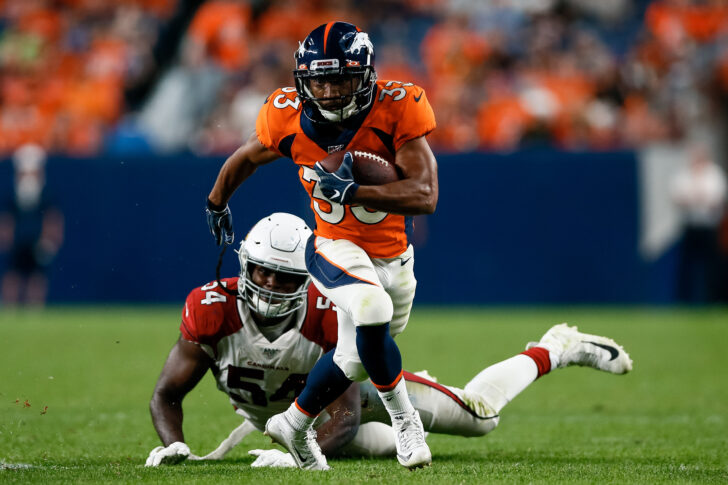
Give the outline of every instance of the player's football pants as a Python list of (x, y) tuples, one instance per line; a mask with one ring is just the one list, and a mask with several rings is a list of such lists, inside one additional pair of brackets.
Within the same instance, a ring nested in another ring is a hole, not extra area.
[(313, 282), (322, 294), (333, 302), (338, 311), (338, 341), (333, 360), (350, 379), (358, 381), (366, 379), (367, 375), (360, 361), (356, 343), (356, 327), (390, 323), (390, 334), (394, 337), (403, 331), (407, 324), (415, 292), (414, 261), (412, 246), (396, 258), (371, 259), (363, 249), (349, 240), (332, 240), (320, 237), (313, 237), (308, 241), (306, 263)]
[[(496, 428), (499, 422), (499, 410), (489, 401), (498, 401), (500, 396), (482, 388), (483, 393), (470, 390), (468, 386), (464, 389), (441, 385), (429, 379), (405, 372), (406, 385), (411, 402), (420, 414), (425, 431), (430, 432), (469, 437), (482, 436)], [(361, 383), (361, 424), (355, 438), (341, 450), (341, 454), (355, 456), (390, 456), (396, 454), (394, 434), (390, 425), (390, 418), (373, 385), (369, 381)]]

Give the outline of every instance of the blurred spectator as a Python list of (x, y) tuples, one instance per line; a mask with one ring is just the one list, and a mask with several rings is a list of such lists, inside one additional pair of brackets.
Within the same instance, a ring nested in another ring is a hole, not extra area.
[(58, 208), (54, 206), (45, 188), (44, 166), (46, 155), (44, 150), (36, 145), (23, 145), (12, 155), (15, 168), (15, 183), (12, 197), (6, 203), (0, 216), (0, 250), (9, 250), (10, 254), (9, 268), (3, 276), (1, 286), (2, 301), (6, 306), (24, 303), (28, 305), (43, 305), (46, 299), (47, 283), (47, 271), (63, 241), (64, 225), (63, 215)]
[(690, 159), (684, 168), (678, 172), (672, 182), (672, 198), (682, 211), (684, 227), (678, 278), (678, 298), (682, 301), (693, 303), (703, 303), (715, 300), (718, 281), (717, 269), (719, 265), (718, 238), (718, 230), (723, 214), (726, 197), (726, 179), (723, 170), (714, 162), (705, 145), (695, 143), (690, 150)]
[[(251, 10), (247, 2), (240, 0), (211, 0), (202, 5), (193, 19), (183, 43), (180, 62), (164, 76), (140, 115), (140, 125), (148, 132), (154, 146), (161, 151), (179, 151), (190, 147), (190, 142), (199, 131), (204, 129), (210, 116), (215, 114), (215, 107), (220, 95), (225, 93), (225, 84), (247, 67), (250, 55), (248, 47), (251, 16)], [(227, 139), (213, 133), (212, 139)]]
[[(54, 152), (93, 156), (114, 145), (114, 131), (134, 133), (147, 146), (166, 151), (226, 153), (248, 123), (248, 116), (262, 93), (290, 83), (292, 56), (299, 42), (314, 26), (336, 18), (357, 24), (375, 36), (378, 47), (376, 65), (380, 77), (423, 85), (438, 117), (438, 129), (430, 136), (433, 148), (444, 151), (513, 150), (536, 142), (570, 150), (636, 149), (653, 143), (682, 141), (727, 117), (722, 100), (728, 92), (728, 2), (695, 0), (552, 0), (534, 1), (512, 0), (374, 0), (365, 3), (348, 0), (126, 0), (118, 3), (95, 0), (10, 0), (0, 3), (0, 154), (8, 154), (24, 143), (39, 143)], [(261, 88), (259, 69), (270, 84)]]

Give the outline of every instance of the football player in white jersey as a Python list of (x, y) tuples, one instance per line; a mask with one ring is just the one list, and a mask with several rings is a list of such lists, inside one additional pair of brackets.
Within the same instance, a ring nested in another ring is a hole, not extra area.
[[(194, 290), (188, 295), (182, 315), (181, 335), (168, 357), (154, 391), (150, 406), (153, 422), (163, 444), (150, 452), (146, 465), (174, 464), (186, 459), (220, 459), (253, 430), (264, 431), (267, 419), (289, 406), (304, 385), (306, 376), (318, 358), (335, 347), (337, 328), (336, 310), (309, 282), (303, 259), (305, 242), (311, 232), (302, 220), (289, 214), (277, 213), (263, 219), (252, 228), (239, 250), (241, 277), (225, 279), (219, 282), (228, 289), (237, 287), (238, 298), (225, 293), (215, 281)], [(409, 396), (428, 432), (467, 436), (484, 436), (497, 426), (501, 409), (537, 378), (556, 368), (581, 365), (617, 374), (631, 371), (632, 363), (624, 349), (609, 338), (577, 332), (576, 328), (562, 324), (553, 327), (537, 342), (530, 343), (525, 352), (484, 369), (462, 389), (439, 384), (427, 374), (404, 372)], [(375, 387), (367, 381), (353, 384), (340, 398), (329, 406), (317, 424), (317, 440), (323, 453), (329, 456), (340, 454), (374, 456), (396, 454), (395, 441), (388, 414)], [(214, 374), (219, 388), (228, 395), (237, 412), (246, 419), (214, 451), (202, 457), (191, 454), (182, 431), (182, 399), (199, 381), (208, 369)], [(294, 467), (296, 463), (288, 453), (273, 449), (250, 451), (257, 458), (252, 466)]]
[[(182, 399), (210, 369), (215, 377), (219, 389), (226, 393), (239, 414), (245, 417), (248, 425), (241, 430), (263, 429), (268, 418), (287, 409), (304, 386), (307, 374), (322, 354), (336, 345), (337, 318), (328, 301), (311, 284), (305, 268), (304, 249), (311, 232), (303, 220), (290, 214), (276, 213), (259, 221), (251, 230), (239, 250), (241, 269), (240, 277), (209, 283), (192, 291), (187, 298), (182, 314), (181, 335), (169, 355), (156, 385), (150, 405), (153, 422), (164, 446), (156, 447), (150, 455), (146, 465), (156, 465), (185, 459), (189, 453), (182, 430)], [(336, 427), (335, 435), (346, 434), (346, 425)]]

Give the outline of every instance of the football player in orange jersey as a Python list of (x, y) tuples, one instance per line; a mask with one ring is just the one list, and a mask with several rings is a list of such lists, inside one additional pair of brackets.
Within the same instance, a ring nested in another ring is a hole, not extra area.
[[(290, 214), (276, 213), (262, 219), (251, 229), (239, 249), (240, 277), (214, 281), (191, 291), (186, 299), (180, 325), (181, 334), (168, 356), (154, 390), (150, 406), (154, 426), (162, 442), (149, 453), (145, 466), (171, 465), (186, 460), (220, 460), (251, 431), (264, 431), (267, 420), (288, 407), (304, 385), (307, 375), (319, 358), (337, 343), (337, 310), (309, 281), (305, 266), (304, 246), (310, 231), (303, 220)], [(576, 328), (561, 324), (551, 328), (539, 342), (530, 343), (526, 351), (482, 370), (463, 388), (441, 385), (425, 372), (404, 374), (410, 399), (422, 417), (426, 431), (461, 436), (483, 436), (497, 427), (502, 408), (538, 378), (554, 369), (576, 365), (586, 366), (616, 374), (631, 371), (631, 358), (613, 339), (578, 332)], [(397, 453), (389, 416), (377, 390), (370, 381), (353, 383), (317, 420), (317, 441), (323, 451), (337, 455), (390, 456)], [(219, 389), (227, 395), (236, 412), (245, 418), (213, 452), (201, 457), (192, 454), (185, 440), (182, 425), (184, 398), (210, 369)], [(292, 454), (270, 449), (249, 451), (257, 457), (252, 467), (296, 467)]]
[[(218, 243), (233, 243), (232, 217), (227, 204), (234, 190), (260, 166), (283, 156), (291, 158), (299, 167), (299, 179), (309, 194), (317, 226), (307, 245), (306, 267), (316, 287), (338, 307), (338, 342), (336, 348), (322, 357), (309, 375), (305, 390), (287, 411), (268, 420), (266, 431), (291, 452), (300, 468), (327, 469), (326, 461), (318, 448), (312, 426), (315, 417), (353, 382), (369, 377), (378, 389), (394, 424), (398, 462), (409, 468), (429, 465), (432, 457), (425, 441), (420, 416), (409, 401), (402, 373), (401, 355), (393, 337), (402, 332), (407, 323), (416, 286), (413, 270), (413, 250), (408, 240), (414, 215), (432, 213), (437, 205), (438, 191), (436, 162), (425, 136), (435, 128), (434, 115), (422, 88), (409, 83), (376, 80), (373, 46), (366, 33), (346, 22), (330, 22), (314, 29), (296, 51), (295, 87), (279, 89), (268, 97), (259, 114), (255, 133), (226, 160), (208, 197), (207, 212), (209, 226)], [(401, 180), (378, 186), (359, 186), (352, 178), (352, 157), (348, 153), (337, 171), (329, 174), (317, 162), (334, 151), (354, 149), (389, 155), (401, 175)]]

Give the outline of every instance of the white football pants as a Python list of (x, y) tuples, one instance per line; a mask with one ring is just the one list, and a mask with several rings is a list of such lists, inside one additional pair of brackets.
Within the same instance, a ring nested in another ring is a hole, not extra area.
[[(425, 431), (430, 432), (469, 437), (482, 436), (492, 431), (498, 425), (502, 408), (536, 379), (538, 373), (537, 366), (531, 358), (524, 355), (517, 355), (483, 370), (462, 389), (438, 384), (428, 376), (422, 376), (405, 372), (406, 386), (411, 402), (421, 417)], [(375, 387), (368, 381), (361, 384), (361, 424), (355, 438), (341, 450), (342, 454), (358, 456), (390, 456), (396, 454), (394, 438), (389, 416), (380, 399)]]
[(403, 331), (408, 321), (415, 292), (416, 284), (413, 270), (414, 266), (413, 247), (409, 246), (405, 252), (395, 258), (371, 259), (363, 249), (347, 239), (333, 240), (320, 237), (309, 239), (307, 250), (307, 268), (317, 289), (337, 307), (338, 317), (338, 341), (333, 360), (351, 380), (360, 381), (368, 378), (359, 358), (356, 343), (356, 326), (390, 324), (390, 334), (394, 337)]

